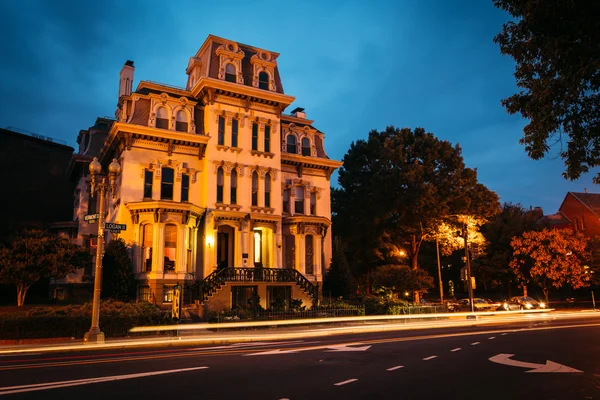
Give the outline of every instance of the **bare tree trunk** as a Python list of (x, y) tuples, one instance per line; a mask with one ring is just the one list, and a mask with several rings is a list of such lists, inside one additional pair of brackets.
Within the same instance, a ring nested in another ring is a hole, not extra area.
[(548, 307), (549, 303), (549, 288), (544, 286), (543, 291), (545, 298), (546, 303), (546, 307)]
[(17, 303), (18, 307), (24, 306), (24, 302), (26, 294), (30, 286), (20, 284), (18, 285), (17, 286)]

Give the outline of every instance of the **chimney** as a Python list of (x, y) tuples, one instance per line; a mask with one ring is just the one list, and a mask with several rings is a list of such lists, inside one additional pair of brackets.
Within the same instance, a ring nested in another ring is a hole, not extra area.
[(131, 94), (134, 75), (134, 61), (127, 60), (121, 70), (120, 74), (119, 95), (119, 100), (123, 96), (127, 96)]
[(306, 113), (304, 112), (304, 108), (298, 107), (291, 112), (292, 117), (293, 116), (299, 118), (306, 119)]
[(584, 189), (585, 194), (586, 193), (588, 193), (588, 190), (586, 186)]

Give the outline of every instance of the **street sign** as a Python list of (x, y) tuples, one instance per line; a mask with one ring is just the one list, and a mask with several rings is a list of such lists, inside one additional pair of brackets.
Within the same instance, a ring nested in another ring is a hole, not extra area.
[(100, 218), (100, 214), (98, 213), (94, 214), (89, 214), (84, 216), (84, 221), (92, 221), (98, 220)]
[(126, 224), (110, 223), (105, 223), (104, 226), (105, 229), (109, 230), (114, 233), (114, 231), (117, 231), (126, 230), (127, 228)]

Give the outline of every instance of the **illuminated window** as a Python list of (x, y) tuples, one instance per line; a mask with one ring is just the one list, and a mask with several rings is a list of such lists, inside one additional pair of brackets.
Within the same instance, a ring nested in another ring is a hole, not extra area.
[(258, 230), (254, 230), (253, 236), (254, 240), (254, 261), (255, 265), (258, 264), (262, 264), (262, 235), (260, 231)]
[(153, 224), (144, 224), (142, 231), (143, 236), (142, 237), (142, 271), (149, 272), (152, 270), (152, 263), (153, 241)]
[(218, 124), (218, 145), (224, 145), (225, 129), (225, 122), (224, 117), (220, 116), (219, 115)]
[(267, 207), (271, 207), (271, 177), (270, 173), (265, 174), (265, 179), (264, 206)]
[(312, 215), (316, 215), (316, 194), (315, 192), (311, 192), (310, 195), (310, 214)]
[(237, 79), (236, 75), (237, 75), (236, 71), (236, 67), (232, 64), (228, 63), (225, 68), (225, 79), (226, 81), (236, 83)]
[(254, 171), (252, 175), (252, 206), (258, 206), (258, 175), (256, 171)]
[(186, 174), (182, 174), (181, 194), (181, 202), (185, 202), (189, 201), (189, 192), (190, 176)]
[(163, 301), (164, 303), (168, 303), (173, 302), (174, 290), (174, 285), (163, 285)]
[(234, 147), (238, 147), (238, 120), (236, 119), (232, 119), (232, 123), (231, 140), (231, 146)]
[(296, 186), (295, 191), (295, 208), (294, 212), (297, 214), (304, 214), (304, 187), (300, 186)]
[(305, 156), (311, 156), (310, 141), (308, 138), (303, 138), (301, 143), (302, 151), (302, 155)]
[(146, 169), (144, 175), (144, 190), (143, 197), (149, 199), (153, 198), (152, 197), (153, 176), (153, 172)]
[(168, 113), (167, 109), (164, 107), (160, 107), (157, 109), (156, 116), (156, 128), (163, 129), (168, 129), (169, 126)]
[(188, 132), (188, 120), (186, 112), (182, 110), (177, 111), (176, 120), (176, 131), (184, 132)]
[(237, 172), (234, 168), (231, 173), (231, 183), (230, 200), (230, 204), (237, 204)]
[(143, 302), (151, 302), (151, 294), (150, 287), (146, 285), (140, 285), (138, 288), (138, 301)]
[(173, 196), (174, 174), (174, 170), (171, 168), (167, 168), (163, 167), (161, 177), (161, 200), (173, 200)]
[(264, 134), (265, 132), (264, 141), (264, 151), (266, 152), (270, 152), (270, 142), (271, 130), (271, 126), (266, 124)]
[(252, 150), (257, 151), (258, 149), (258, 125), (259, 124), (255, 123), (253, 124), (252, 125)]
[(296, 139), (295, 136), (290, 134), (291, 135), (288, 135), (286, 139), (287, 147), (287, 152), (289, 153), (293, 153), (293, 154), (297, 153)]
[(164, 272), (174, 272), (175, 270), (176, 251), (177, 243), (177, 226), (172, 224), (165, 225), (164, 238)]
[(223, 170), (220, 166), (217, 172), (217, 203), (223, 203)]
[(261, 89), (265, 90), (269, 90), (269, 77), (268, 73), (264, 72), (260, 72), (258, 76), (259, 80), (259, 85), (257, 86)]

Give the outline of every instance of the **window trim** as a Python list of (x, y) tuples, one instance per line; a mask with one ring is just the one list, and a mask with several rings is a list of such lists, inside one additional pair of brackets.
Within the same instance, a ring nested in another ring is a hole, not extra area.
[[(297, 140), (296, 136), (292, 134), (288, 134), (286, 137), (286, 152), (290, 154), (297, 154)], [(293, 143), (289, 142), (291, 137)], [(294, 151), (289, 151), (292, 150)]]
[[(163, 200), (173, 200), (174, 198), (175, 175), (175, 171), (173, 168), (167, 167), (163, 167), (161, 173), (161, 192), (160, 199)], [(165, 172), (167, 171), (171, 171), (172, 173), (172, 181), (170, 182), (166, 182)], [(166, 187), (170, 187), (170, 197), (167, 197), (165, 193), (165, 189)]]

